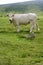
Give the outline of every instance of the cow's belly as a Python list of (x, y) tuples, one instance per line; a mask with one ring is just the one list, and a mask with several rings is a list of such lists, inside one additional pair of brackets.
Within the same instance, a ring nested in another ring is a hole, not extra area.
[(20, 21), (19, 24), (22, 25), (26, 25), (30, 23), (30, 21)]
[(22, 18), (18, 18), (17, 17), (16, 22), (20, 24), (25, 24), (25, 25), (29, 23), (30, 22), (28, 17), (20, 17)]

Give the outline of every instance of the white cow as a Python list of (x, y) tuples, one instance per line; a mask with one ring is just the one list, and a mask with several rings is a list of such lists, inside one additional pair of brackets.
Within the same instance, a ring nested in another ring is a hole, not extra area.
[(18, 33), (20, 30), (19, 26), (22, 24), (22, 25), (26, 25), (30, 23), (30, 32), (34, 31), (33, 30), (33, 28), (36, 32), (36, 28), (39, 32), (39, 28), (36, 21), (37, 19), (37, 15), (34, 13), (21, 14), (10, 14), (12, 13), (8, 14), (10, 23), (13, 23), (13, 26), (14, 24)]

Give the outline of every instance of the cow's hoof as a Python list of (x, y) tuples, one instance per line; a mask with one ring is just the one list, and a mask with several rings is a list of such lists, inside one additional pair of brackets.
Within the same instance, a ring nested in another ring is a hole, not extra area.
[(35, 35), (33, 31), (32, 33), (29, 34), (29, 38), (33, 39), (34, 37), (35, 39)]

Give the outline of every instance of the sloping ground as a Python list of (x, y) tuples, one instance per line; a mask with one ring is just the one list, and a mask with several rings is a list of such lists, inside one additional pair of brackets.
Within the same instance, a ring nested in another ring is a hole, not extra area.
[(40, 10), (43, 11), (43, 1), (28, 1), (26, 2), (18, 3), (14, 3), (10, 4), (0, 5), (0, 12), (11, 12), (12, 11), (21, 13), (20, 12), (22, 13), (27, 12), (33, 12), (38, 10), (39, 12)]
[[(20, 37), (21, 34), (21, 37), (23, 33), (23, 36), (25, 34), (29, 34), (29, 32), (27, 32), (29, 27), (27, 25), (26, 29), (25, 28), (25, 26), (21, 26), (22, 31), (19, 33), (17, 33), (13, 25), (10, 24), (7, 17), (0, 17), (0, 65), (43, 65), (43, 17), (41, 16), (39, 16), (40, 20), (38, 20), (39, 25), (41, 30), (40, 29), (40, 33), (36, 32), (38, 33), (35, 33), (36, 38), (35, 36), (35, 38), (31, 40), (32, 39), (28, 39), (26, 38)], [(25, 30), (26, 30), (27, 31), (23, 31)]]

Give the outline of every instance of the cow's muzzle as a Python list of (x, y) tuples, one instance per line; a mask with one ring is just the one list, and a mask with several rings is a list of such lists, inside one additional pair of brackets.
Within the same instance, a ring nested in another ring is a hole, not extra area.
[(12, 20), (8, 20), (10, 21), (11, 24), (12, 22)]

